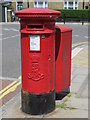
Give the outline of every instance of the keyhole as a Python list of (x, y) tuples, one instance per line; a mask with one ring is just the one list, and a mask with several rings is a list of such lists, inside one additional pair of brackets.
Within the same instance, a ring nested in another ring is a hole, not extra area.
[(51, 58), (51, 55), (48, 55), (48, 59), (50, 62)]

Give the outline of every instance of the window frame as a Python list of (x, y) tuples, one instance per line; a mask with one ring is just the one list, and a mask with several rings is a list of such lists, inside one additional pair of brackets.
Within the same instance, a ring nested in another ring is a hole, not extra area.
[(17, 2), (17, 10), (20, 10), (20, 8), (23, 8), (23, 2)]
[[(73, 0), (75, 1), (71, 0), (64, 0), (64, 9), (78, 9), (78, 0)], [(72, 4), (69, 3), (72, 2)]]
[[(34, 1), (34, 9), (35, 8), (48, 8), (48, 1), (46, 0), (45, 1), (41, 0), (42, 1), (36, 0), (38, 1)], [(41, 7), (39, 5), (40, 1), (41, 2), (43, 3)], [(36, 2), (38, 4), (35, 5)]]

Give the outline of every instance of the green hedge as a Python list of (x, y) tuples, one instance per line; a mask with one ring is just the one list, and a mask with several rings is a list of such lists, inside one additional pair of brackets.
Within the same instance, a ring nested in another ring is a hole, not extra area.
[(61, 12), (61, 16), (59, 17), (64, 18), (75, 18), (82, 19), (82, 17), (86, 19), (88, 19), (89, 11), (90, 10), (60, 10), (56, 9)]

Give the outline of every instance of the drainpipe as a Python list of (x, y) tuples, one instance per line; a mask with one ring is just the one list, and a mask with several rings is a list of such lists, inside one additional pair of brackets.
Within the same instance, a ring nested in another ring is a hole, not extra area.
[(27, 8), (29, 8), (29, 0), (27, 0)]
[(84, 0), (83, 1), (83, 6), (82, 17), (82, 26), (84, 23), (84, 13), (83, 15), (84, 11)]
[(17, 10), (17, 0), (16, 1), (16, 12)]

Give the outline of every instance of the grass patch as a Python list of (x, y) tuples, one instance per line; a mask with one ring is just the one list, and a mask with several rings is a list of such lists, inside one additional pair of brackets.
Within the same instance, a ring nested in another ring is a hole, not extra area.
[(70, 106), (68, 106), (64, 103), (56, 105), (56, 108), (60, 108), (66, 110), (64, 109), (68, 109), (67, 108), (71, 110), (75, 110), (77, 108)]
[(65, 102), (67, 102), (72, 95), (70, 92), (63, 100)]
[(59, 108), (66, 109), (67, 107), (68, 106), (64, 103), (56, 105), (56, 108)]
[(66, 108), (69, 108), (67, 109), (73, 110), (77, 108), (70, 106)]
[(63, 100), (63, 102), (67, 102), (69, 99), (69, 97), (67, 95)]
[(73, 95), (70, 93), (66, 96), (71, 97)]

